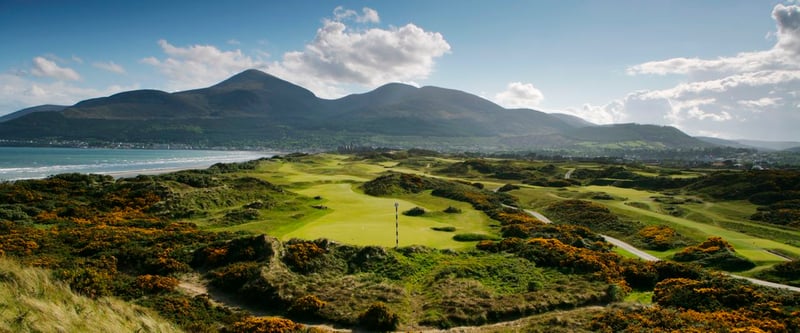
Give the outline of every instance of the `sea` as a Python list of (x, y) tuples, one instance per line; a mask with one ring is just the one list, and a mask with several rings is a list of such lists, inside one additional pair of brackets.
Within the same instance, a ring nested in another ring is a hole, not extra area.
[(185, 169), (202, 169), (218, 163), (242, 162), (276, 155), (278, 152), (258, 151), (179, 150), (119, 149), (61, 148), (0, 147), (0, 181), (45, 178), (49, 176), (64, 173), (84, 173), (105, 174), (117, 177), (131, 177), (141, 174), (153, 174)]

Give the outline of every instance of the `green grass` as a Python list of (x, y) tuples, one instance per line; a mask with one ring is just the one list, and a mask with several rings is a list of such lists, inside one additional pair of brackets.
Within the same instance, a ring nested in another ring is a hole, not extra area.
[(180, 332), (180, 330), (155, 314), (150, 310), (112, 298), (90, 299), (73, 293), (67, 285), (53, 280), (49, 271), (36, 268), (24, 268), (16, 262), (5, 258), (0, 258), (0, 332)]
[(632, 291), (626, 296), (624, 300), (625, 302), (645, 304), (652, 304), (653, 291)]
[[(434, 230), (432, 228), (454, 227), (461, 233), (483, 234), (492, 237), (497, 233), (489, 226), (494, 222), (482, 212), (475, 210), (468, 204), (430, 195), (430, 191), (416, 194), (403, 195), (395, 198), (380, 198), (363, 194), (358, 188), (359, 184), (377, 177), (389, 167), (395, 167), (398, 163), (386, 162), (379, 164), (367, 161), (354, 161), (345, 156), (324, 154), (300, 158), (298, 162), (272, 161), (265, 163), (252, 175), (282, 186), (303, 196), (299, 199), (280, 205), (278, 209), (263, 211), (259, 220), (234, 226), (212, 227), (214, 231), (246, 231), (256, 233), (266, 233), (284, 240), (294, 238), (309, 239), (326, 238), (348, 244), (363, 245), (395, 246), (395, 203), (399, 204), (399, 212), (418, 206), (424, 208), (426, 212), (423, 216), (399, 216), (400, 246), (423, 245), (438, 248), (465, 249), (474, 247), (475, 242), (460, 242), (452, 239), (452, 234)], [(461, 214), (448, 214), (443, 212), (449, 205), (463, 210)], [(324, 205), (328, 209), (312, 209), (313, 205)], [(322, 197), (314, 201), (313, 197)]]
[[(437, 248), (447, 248), (460, 249), (474, 247), (474, 242), (458, 242), (452, 239), (452, 234), (435, 231), (432, 227), (455, 226), (460, 232), (471, 233), (494, 234), (489, 225), (491, 220), (484, 214), (471, 208), (468, 204), (435, 197), (427, 193), (405, 196), (398, 198), (383, 198), (369, 196), (354, 190), (351, 184), (342, 183), (338, 184), (324, 184), (312, 186), (297, 192), (310, 197), (319, 196), (327, 198), (324, 204), (330, 208), (311, 218), (305, 218), (295, 224), (293, 228), (274, 230), (272, 234), (283, 239), (298, 238), (307, 239), (326, 238), (349, 244), (364, 245), (395, 246), (395, 203), (399, 204), (399, 212), (417, 206), (423, 207), (428, 213), (421, 216), (412, 217), (399, 215), (400, 246), (417, 245), (424, 245)], [(449, 206), (462, 208), (463, 214), (448, 214), (441, 212)]]

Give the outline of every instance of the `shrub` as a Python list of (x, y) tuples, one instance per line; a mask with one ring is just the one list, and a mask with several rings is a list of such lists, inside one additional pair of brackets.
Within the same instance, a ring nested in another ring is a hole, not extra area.
[(134, 284), (141, 290), (147, 293), (153, 294), (169, 292), (173, 291), (177, 287), (179, 283), (178, 279), (170, 277), (161, 276), (157, 275), (151, 275), (140, 275), (135, 279)]
[(457, 229), (455, 227), (451, 226), (447, 226), (445, 227), (433, 227), (430, 229), (437, 231), (449, 232), (453, 232)]
[(755, 267), (754, 263), (735, 254), (735, 251), (732, 245), (720, 237), (711, 237), (702, 243), (696, 246), (687, 247), (673, 256), (674, 260), (681, 262), (694, 262), (705, 267), (714, 267), (729, 271), (743, 271)]
[(445, 209), (444, 212), (450, 214), (458, 214), (462, 213), (462, 210), (459, 208), (451, 206), (447, 206), (449, 207)]
[(307, 241), (302, 241), (296, 243), (290, 244), (286, 247), (287, 251), (284, 259), (287, 264), (303, 271), (309, 267), (312, 260), (325, 254), (326, 251), (313, 242)]
[(326, 303), (313, 295), (308, 295), (295, 299), (291, 304), (288, 310), (289, 314), (296, 317), (300, 318), (309, 319), (313, 319), (319, 316), (319, 312), (326, 306)]
[(639, 231), (637, 235), (642, 238), (646, 246), (646, 248), (659, 251), (668, 250), (676, 245), (676, 233), (674, 229), (666, 226), (647, 226)]
[(402, 214), (408, 216), (420, 216), (424, 214), (425, 214), (425, 210), (423, 208), (419, 207), (415, 207), (403, 212)]
[(260, 271), (260, 266), (255, 262), (241, 262), (228, 265), (216, 270), (209, 272), (208, 276), (211, 280), (212, 285), (223, 290), (230, 291), (236, 291), (243, 285), (257, 276)]
[(276, 317), (248, 317), (235, 323), (229, 328), (229, 332), (234, 333), (290, 333), (299, 331), (303, 329), (303, 325), (294, 322), (290, 320)]
[(520, 189), (520, 187), (516, 185), (510, 184), (505, 184), (496, 191), (499, 192), (506, 192), (514, 190)]
[(363, 313), (359, 316), (358, 321), (360, 326), (366, 329), (383, 332), (396, 330), (399, 324), (399, 316), (390, 310), (385, 304), (379, 302), (373, 304)]
[(462, 242), (476, 241), (491, 240), (499, 240), (499, 238), (495, 236), (485, 234), (473, 233), (465, 233), (461, 234), (457, 234), (453, 236), (454, 240)]

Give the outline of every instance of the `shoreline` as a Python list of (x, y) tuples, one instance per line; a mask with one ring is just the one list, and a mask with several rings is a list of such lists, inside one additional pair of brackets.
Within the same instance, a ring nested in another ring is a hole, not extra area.
[(203, 170), (208, 168), (212, 166), (213, 164), (209, 165), (201, 165), (181, 167), (160, 168), (156, 169), (145, 169), (135, 170), (117, 171), (94, 173), (89, 174), (95, 174), (108, 175), (113, 177), (116, 179), (128, 178), (132, 178), (136, 177), (140, 175), (155, 175), (166, 174), (180, 171), (191, 170)]
[(109, 175), (116, 179), (135, 177), (139, 175), (153, 175), (188, 170), (205, 169), (219, 163), (240, 163), (280, 155), (279, 151), (211, 151), (189, 150), (127, 150), (44, 148), (31, 148), (21, 149), (0, 147), (0, 182), (12, 182), (20, 180), (42, 179), (61, 174), (71, 173)]

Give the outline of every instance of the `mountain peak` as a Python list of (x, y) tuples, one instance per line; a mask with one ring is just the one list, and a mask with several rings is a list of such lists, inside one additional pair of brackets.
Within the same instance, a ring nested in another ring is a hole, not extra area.
[(284, 81), (267, 73), (254, 69), (248, 69), (233, 76), (211, 87), (212, 88), (224, 88), (228, 87), (255, 84), (259, 83), (263, 84), (270, 81)]

